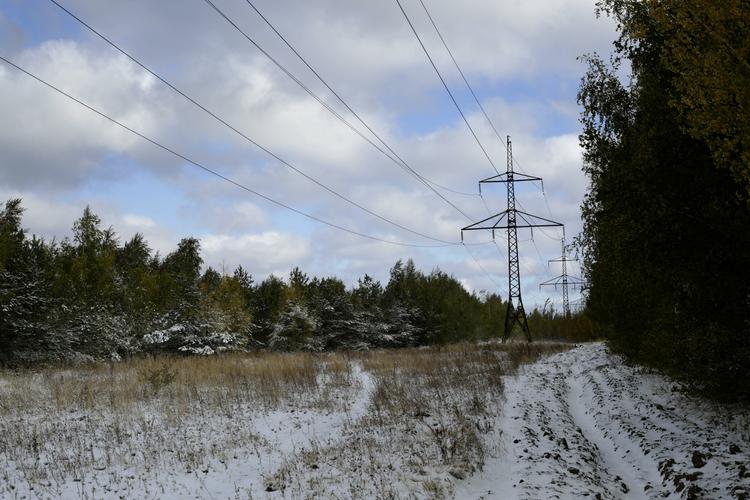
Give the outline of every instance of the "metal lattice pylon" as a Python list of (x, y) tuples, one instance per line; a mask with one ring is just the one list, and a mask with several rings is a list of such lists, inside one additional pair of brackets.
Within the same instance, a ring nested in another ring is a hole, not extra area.
[(557, 262), (561, 262), (562, 274), (545, 282), (540, 283), (539, 287), (546, 286), (554, 286), (556, 290), (557, 286), (561, 286), (563, 297), (563, 310), (565, 317), (569, 317), (571, 314), (569, 299), (569, 287), (582, 287), (585, 283), (580, 277), (570, 276), (567, 272), (567, 262), (574, 262), (579, 260), (576, 258), (571, 258), (567, 257), (565, 241), (565, 237), (561, 239), (562, 249), (561, 257), (549, 260), (548, 263)]
[(524, 212), (516, 209), (515, 186), (516, 182), (537, 181), (542, 182), (541, 178), (514, 172), (513, 163), (512, 144), (508, 135), (507, 140), (507, 172), (479, 181), (480, 194), (482, 183), (505, 183), (507, 192), (507, 209), (503, 212), (489, 217), (471, 225), (462, 228), (462, 241), (463, 231), (478, 230), (491, 230), (494, 239), (496, 229), (507, 229), (509, 296), (504, 328), (503, 343), (511, 336), (515, 328), (518, 326), (529, 342), (532, 340), (521, 295), (521, 283), (518, 250), (517, 228), (547, 227), (563, 227), (560, 223)]

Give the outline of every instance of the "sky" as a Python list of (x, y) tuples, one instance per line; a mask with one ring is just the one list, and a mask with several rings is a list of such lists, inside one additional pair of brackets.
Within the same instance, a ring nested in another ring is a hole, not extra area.
[[(300, 87), (203, 0), (61, 0), (57, 2), (241, 133), (232, 131), (122, 55), (49, 0), (1, 0), (0, 5), (0, 55), (140, 133), (250, 189), (330, 223), (385, 240), (416, 245), (441, 245), (375, 217), (367, 210), (433, 239), (459, 243), (462, 227), (506, 208), (504, 185), (485, 186), (480, 199), (477, 181), (495, 174), (428, 61), (395, 0), (252, 0), (255, 6), (368, 125), (417, 173), (456, 192), (434, 188), (470, 217), (471, 221), (349, 128)], [(465, 233), (466, 246), (412, 247), (376, 241), (335, 229), (273, 204), (164, 151), (60, 95), (0, 61), (0, 199), (23, 197), (25, 229), (46, 239), (70, 237), (72, 224), (87, 204), (125, 241), (140, 231), (153, 249), (166, 256), (185, 235), (200, 238), (205, 264), (229, 273), (240, 263), (258, 280), (273, 273), (284, 277), (294, 265), (315, 276), (338, 276), (351, 286), (366, 273), (384, 282), (396, 260), (412, 258), (425, 273), (437, 267), (459, 279), (468, 290), (498, 292), (507, 299), (507, 243), (500, 231), (494, 246), (485, 232)], [(564, 223), (568, 240), (581, 231), (580, 205), (588, 184), (582, 170), (576, 93), (586, 66), (576, 58), (586, 53), (609, 54), (616, 34), (612, 20), (597, 17), (593, 0), (423, 0), (501, 137), (510, 134), (518, 169), (544, 179), (544, 196), (538, 184), (518, 184), (517, 198), (525, 211)], [(374, 143), (375, 139), (267, 26), (246, 0), (212, 0), (216, 7), (316, 95)], [(463, 83), (418, 0), (400, 0), (494, 166), (504, 171), (507, 153)], [(546, 261), (560, 256), (560, 230), (519, 230), (521, 273), (526, 307), (560, 301), (559, 289), (539, 289), (538, 284), (561, 273)], [(254, 140), (287, 164), (264, 152), (241, 135)], [(366, 211), (329, 192), (325, 187), (364, 207)]]

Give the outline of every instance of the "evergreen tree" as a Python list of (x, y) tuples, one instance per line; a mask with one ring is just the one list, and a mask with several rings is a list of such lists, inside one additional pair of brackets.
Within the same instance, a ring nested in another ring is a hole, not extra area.
[(287, 302), (274, 325), (268, 338), (268, 345), (271, 349), (284, 351), (297, 350), (322, 350), (322, 346), (316, 337), (316, 331), (318, 327), (318, 321), (305, 304), (295, 299)]
[(23, 211), (21, 204), (21, 199), (11, 199), (6, 202), (4, 207), (0, 213), (0, 272), (8, 270), (12, 272), (18, 268), (23, 266), (23, 262), (25, 255), (25, 246), (26, 240), (25, 231), (22, 229), (21, 222)]
[(235, 270), (233, 276), (237, 282), (243, 295), (245, 307), (249, 310), (252, 306), (253, 284), (253, 277), (240, 265)]
[(287, 285), (280, 279), (271, 274), (269, 277), (262, 281), (254, 291), (252, 295), (252, 309), (254, 317), (255, 328), (254, 337), (261, 345), (266, 345), (274, 324), (278, 318), (284, 305)]
[(356, 307), (367, 310), (374, 308), (379, 307), (383, 298), (383, 289), (382, 285), (367, 274), (364, 277), (359, 279), (357, 287), (352, 291), (352, 299)]
[(23, 211), (20, 200), (8, 200), (0, 214), (0, 365), (121, 358), (140, 352), (158, 353), (211, 354), (229, 349), (251, 349), (304, 350), (390, 348), (487, 337), (487, 331), (494, 331), (496, 317), (503, 304), (497, 296), (482, 300), (467, 292), (456, 279), (437, 269), (425, 276), (411, 260), (394, 264), (386, 288), (366, 274), (351, 291), (337, 277), (311, 278), (298, 267), (291, 270), (287, 283), (271, 275), (256, 286), (250, 274), (240, 265), (231, 276), (203, 266), (198, 239), (185, 237), (165, 259), (152, 252), (141, 233), (120, 245), (113, 228), (102, 229), (99, 217), (88, 207), (74, 224), (74, 239), (48, 243), (35, 237), (28, 239), (21, 225)]
[(188, 320), (194, 320), (200, 300), (200, 294), (198, 286), (198, 281), (203, 260), (200, 255), (200, 242), (194, 238), (183, 238), (178, 244), (177, 250), (167, 255), (162, 264), (163, 277), (162, 284), (167, 289), (168, 307), (177, 321)]

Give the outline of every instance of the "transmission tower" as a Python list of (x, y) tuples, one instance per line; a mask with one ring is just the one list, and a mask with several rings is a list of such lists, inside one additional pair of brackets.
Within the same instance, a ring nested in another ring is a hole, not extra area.
[(496, 230), (507, 229), (509, 288), (509, 296), (504, 328), (503, 342), (507, 341), (517, 325), (530, 343), (532, 340), (521, 295), (521, 284), (519, 264), (517, 232), (517, 228), (552, 227), (562, 227), (561, 223), (530, 214), (520, 210), (516, 209), (515, 188), (515, 183), (520, 182), (537, 181), (542, 182), (541, 178), (514, 172), (513, 167), (512, 144), (509, 136), (507, 136), (507, 161), (506, 172), (479, 181), (479, 191), (483, 183), (506, 183), (507, 197), (507, 210), (465, 227), (461, 231), (463, 241), (463, 231), (482, 230), (490, 230), (494, 240)]
[(561, 285), (563, 297), (563, 310), (565, 317), (570, 317), (571, 312), (568, 292), (569, 286), (574, 287), (583, 287), (584, 281), (580, 278), (573, 276), (567, 275), (567, 263), (579, 261), (577, 258), (571, 258), (567, 256), (565, 241), (565, 237), (561, 239), (562, 247), (562, 252), (560, 257), (547, 261), (550, 263), (557, 262), (561, 263), (561, 268), (562, 274), (545, 282), (540, 283), (539, 287), (548, 286), (554, 286), (556, 290)]

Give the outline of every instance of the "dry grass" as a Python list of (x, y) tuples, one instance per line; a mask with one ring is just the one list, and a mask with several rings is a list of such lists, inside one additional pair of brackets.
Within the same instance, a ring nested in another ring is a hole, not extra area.
[(119, 412), (127, 411), (139, 403), (157, 399), (167, 407), (182, 409), (199, 402), (213, 408), (222, 408), (233, 403), (252, 401), (267, 407), (275, 407), (301, 393), (308, 394), (318, 389), (321, 370), (327, 367), (320, 358), (309, 353), (264, 353), (260, 354), (177, 358), (163, 357), (134, 359), (118, 363), (95, 365), (72, 369), (67, 368), (49, 369), (39, 372), (0, 372), (0, 378), (3, 382), (0, 403), (0, 413), (16, 412), (52, 406), (59, 411), (74, 408), (80, 410), (108, 409)]
[[(20, 488), (44, 497), (57, 496), (74, 481), (76, 496), (135, 495), (147, 490), (154, 496), (174, 474), (218, 473), (229, 464), (257, 462), (264, 471), (265, 485), (302, 495), (311, 490), (325, 496), (345, 484), (352, 497), (398, 497), (404, 485), (418, 496), (441, 497), (450, 493), (452, 477), (463, 477), (481, 468), (500, 430), (493, 427), (502, 401), (503, 377), (544, 353), (562, 350), (564, 346), (549, 344), (503, 344), (488, 343), (356, 353), (264, 353), (205, 357), (132, 359), (125, 362), (30, 372), (0, 372), (0, 463), (5, 467), (0, 476), (0, 496), (16, 496)], [(283, 436), (265, 432), (255, 422), (264, 415), (281, 415), (282, 420), (304, 412), (313, 420), (332, 415), (338, 419), (337, 435), (320, 442), (321, 436), (304, 436), (304, 429), (295, 428), (307, 440), (288, 451), (278, 449)]]
[[(45, 369), (39, 372), (0, 372), (0, 463), (5, 462), (7, 475), (11, 465), (31, 488), (50, 497), (69, 480), (83, 483), (94, 474), (111, 469), (136, 469), (139, 474), (123, 475), (115, 480), (125, 489), (158, 477), (160, 471), (176, 470), (185, 473), (209, 469), (211, 463), (225, 463), (247, 454), (259, 456), (267, 443), (249, 421), (265, 413), (287, 408), (341, 410), (348, 401), (341, 382), (347, 378), (346, 364), (338, 364), (333, 372), (337, 382), (331, 381), (326, 357), (305, 353), (265, 353), (216, 357), (150, 358), (134, 359), (119, 363), (70, 368)], [(95, 492), (82, 489), (76, 495), (98, 497)], [(0, 484), (11, 484), (9, 477), (0, 476)], [(0, 497), (12, 493), (0, 490)]]
[[(327, 447), (315, 446), (314, 451), (316, 475), (309, 474), (309, 455), (302, 454), (286, 462), (269, 481), (274, 489), (290, 489), (292, 495), (303, 495), (308, 491), (334, 496), (343, 481), (352, 497), (402, 498), (409, 497), (445, 498), (450, 496), (454, 479), (465, 477), (481, 469), (488, 454), (498, 455), (501, 430), (496, 425), (503, 399), (503, 377), (514, 373), (520, 365), (533, 361), (542, 355), (562, 351), (571, 346), (560, 344), (500, 344), (496, 343), (474, 344), (465, 343), (439, 347), (377, 351), (353, 354), (373, 380), (369, 412), (352, 425), (342, 443)], [(334, 481), (326, 481), (326, 477), (337, 477)]]

